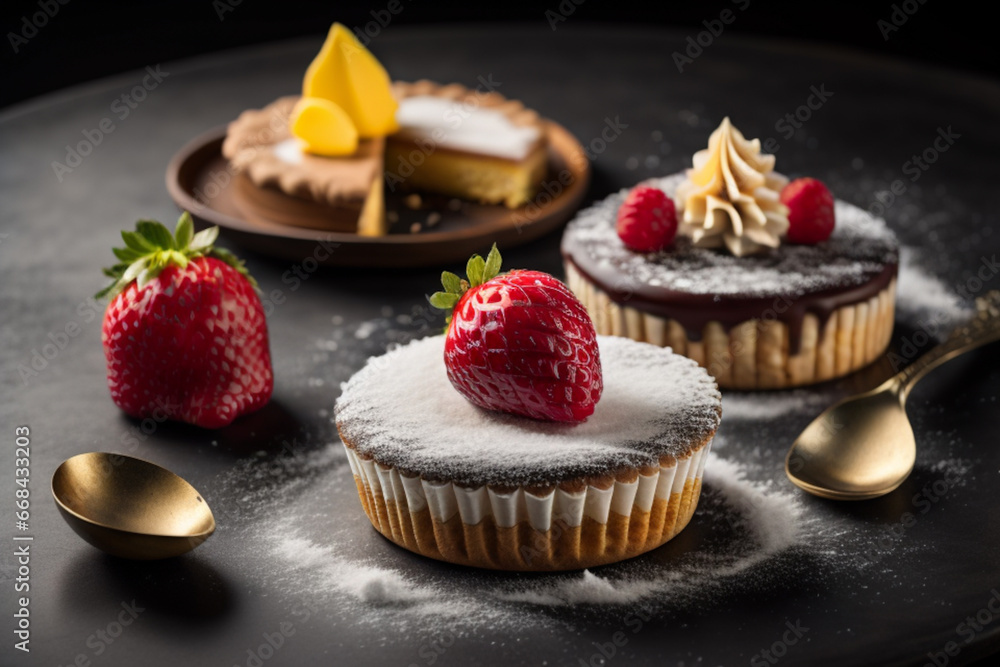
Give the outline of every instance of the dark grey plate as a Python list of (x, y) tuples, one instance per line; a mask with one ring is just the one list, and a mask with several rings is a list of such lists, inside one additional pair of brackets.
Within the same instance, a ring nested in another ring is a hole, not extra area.
[[(309, 261), (246, 257), (268, 300), (277, 385), (271, 406), (221, 432), (128, 420), (108, 400), (99, 335), (100, 307), (90, 302), (119, 231), (141, 216), (172, 221), (178, 213), (163, 186), (163, 170), (173, 154), (192, 137), (295, 89), (319, 39), (242, 51), (162, 67), (169, 75), (124, 119), (111, 104), (143, 79), (141, 72), (99, 82), (8, 110), (0, 117), (2, 362), (1, 413), (7, 440), (0, 459), (3, 526), (13, 534), (14, 425), (29, 425), (32, 433), (31, 656), (12, 649), (14, 594), (2, 596), (3, 664), (70, 664), (80, 655), (95, 665), (253, 664), (253, 652), (289, 622), (291, 631), (264, 664), (533, 664), (616, 664), (695, 665), (770, 664), (762, 650), (786, 664), (924, 664), (956, 641), (955, 665), (1000, 649), (1000, 619), (987, 607), (1000, 580), (1000, 496), (996, 493), (1000, 454), (995, 442), (1000, 351), (993, 345), (935, 372), (914, 393), (909, 404), (921, 453), (915, 473), (901, 489), (881, 500), (851, 506), (803, 498), (810, 534), (821, 536), (724, 578), (709, 575), (690, 595), (656, 595), (638, 633), (629, 607), (507, 605), (503, 621), (466, 618), (435, 624), (413, 619), (412, 605), (360, 603), (335, 588), (346, 570), (324, 578), (314, 566), (301, 568), (303, 552), (282, 560), (276, 548), (311, 543), (352, 565), (364, 561), (416, 582), (431, 581), (447, 603), (482, 601), (499, 590), (566, 580), (466, 571), (415, 557), (383, 541), (368, 525), (338, 458), (305, 471), (301, 458), (337, 441), (329, 416), (340, 383), (385, 345), (435, 330), (442, 321), (423, 306), (443, 267), (415, 271), (311, 270)], [(536, 23), (519, 27), (387, 29), (371, 46), (396, 78), (474, 82), (487, 77), (579, 138), (594, 160), (591, 197), (684, 167), (725, 113), (748, 135), (774, 139), (783, 172), (824, 178), (839, 197), (867, 207), (897, 179), (906, 188), (885, 211), (906, 245), (920, 249), (923, 268), (955, 286), (981, 270), (987, 287), (1000, 283), (986, 266), (998, 249), (994, 178), (1000, 146), (996, 83), (853, 53), (720, 36), (680, 74), (671, 53), (685, 49), (687, 35), (673, 32), (563, 24), (554, 33), (541, 15)], [(119, 451), (152, 460), (189, 479), (215, 508), (220, 530), (196, 552), (174, 561), (140, 565), (104, 557), (64, 526), (48, 494), (48, 479), (62, 459), (89, 450)], [(742, 396), (743, 418), (724, 420), (716, 460), (740, 462), (777, 493), (791, 492), (779, 466), (789, 442), (822, 405), (873, 378), (864, 375), (796, 395), (807, 407), (749, 414)], [(673, 543), (647, 556), (595, 572), (603, 578), (650, 577), (698, 564), (691, 559), (752, 552), (756, 543), (742, 522), (755, 506), (731, 507), (710, 480), (694, 522)], [(561, 272), (557, 233), (506, 253), (507, 265)], [(907, 164), (949, 127), (961, 136), (915, 181)], [(59, 180), (53, 167), (107, 118), (114, 128)], [(788, 138), (782, 123), (823, 86), (833, 94)], [(940, 461), (958, 463), (965, 472), (924, 511), (918, 495), (946, 476)], [(897, 347), (914, 338), (925, 315), (906, 314), (896, 332)], [(11, 546), (3, 550), (3, 586), (12, 591), (17, 567)], [(119, 628), (134, 600), (137, 618)], [(786, 623), (799, 624), (802, 637), (789, 635)]]

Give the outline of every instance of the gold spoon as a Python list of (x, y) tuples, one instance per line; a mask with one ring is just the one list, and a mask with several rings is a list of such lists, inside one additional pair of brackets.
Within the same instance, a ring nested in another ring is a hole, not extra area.
[(955, 330), (945, 342), (932, 349), (903, 370), (873, 390), (843, 400), (827, 409), (809, 425), (792, 445), (786, 457), (785, 468), (788, 478), (799, 487), (817, 496), (839, 500), (863, 500), (877, 497), (895, 490), (913, 470), (916, 453), (915, 437), (905, 411), (905, 401), (911, 389), (924, 375), (941, 364), (975, 348), (1000, 339), (1000, 291), (993, 291), (976, 300), (977, 314), (969, 323)]
[(215, 521), (211, 510), (196, 489), (177, 475), (157, 465), (137, 458), (111, 453), (94, 452), (75, 456), (62, 463), (52, 477), (52, 493), (62, 516), (74, 531), (92, 545), (110, 554), (124, 558), (144, 560), (162, 559), (186, 553), (206, 540), (215, 530)]

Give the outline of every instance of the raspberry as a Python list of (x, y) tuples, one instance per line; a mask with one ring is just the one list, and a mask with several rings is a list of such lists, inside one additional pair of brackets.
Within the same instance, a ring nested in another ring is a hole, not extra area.
[(677, 229), (677, 220), (674, 202), (661, 189), (645, 186), (637, 186), (631, 190), (618, 212), (617, 221), (617, 232), (619, 237), (628, 248), (638, 252), (657, 252), (669, 246), (674, 240)]
[(779, 200), (789, 208), (789, 227), (786, 238), (790, 243), (803, 244), (816, 244), (829, 238), (835, 226), (834, 199), (827, 187), (819, 180), (811, 178), (799, 178), (788, 184), (781, 192)]

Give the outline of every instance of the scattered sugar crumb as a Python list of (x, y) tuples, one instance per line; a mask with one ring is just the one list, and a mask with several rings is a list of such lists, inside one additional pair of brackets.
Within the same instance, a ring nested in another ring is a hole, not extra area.
[(824, 392), (805, 389), (770, 392), (723, 392), (723, 423), (736, 420), (767, 420), (776, 419), (791, 414), (819, 413), (831, 403), (831, 397)]
[(366, 339), (376, 330), (377, 324), (371, 321), (366, 321), (357, 327), (354, 332), (354, 337), (358, 339)]
[[(865, 283), (883, 271), (886, 265), (897, 263), (898, 241), (882, 219), (839, 199), (835, 203), (837, 224), (829, 241), (819, 245), (786, 245), (781, 252), (739, 257), (709, 249), (694, 247), (686, 237), (677, 239), (670, 252), (647, 254), (625, 251), (615, 229), (616, 213), (629, 191), (624, 189), (579, 212), (566, 228), (563, 245), (582, 269), (612, 280), (619, 291), (637, 290), (646, 285), (663, 286), (703, 295), (745, 295), (769, 298), (777, 294), (796, 294)], [(671, 197), (685, 176), (682, 172), (652, 182)]]
[(947, 336), (952, 328), (967, 320), (972, 314), (972, 308), (965, 304), (958, 295), (947, 287), (943, 280), (927, 271), (921, 264), (921, 252), (913, 248), (902, 247), (900, 257), (899, 276), (897, 282), (897, 309), (900, 319), (919, 325), (932, 321), (936, 334), (942, 338)]
[[(378, 539), (359, 556), (357, 540), (370, 541), (372, 530), (362, 512), (343, 448), (331, 428), (329, 442), (310, 433), (290, 434), (280, 456), (266, 450), (239, 462), (221, 475), (211, 501), (221, 532), (241, 546), (238, 565), (260, 588), (323, 606), (331, 619), (374, 627), (384, 643), (421, 641), (436, 632), (495, 637), (496, 628), (565, 627), (549, 609), (581, 606), (617, 622), (623, 606), (646, 605), (661, 609), (704, 604), (748, 587), (766, 589), (773, 577), (797, 576), (788, 564), (801, 556), (815, 579), (839, 577), (867, 569), (892, 576), (898, 555), (937, 547), (909, 533), (893, 537), (890, 526), (846, 521), (841, 514), (793, 489), (783, 477), (780, 461), (797, 425), (794, 419), (819, 410), (831, 400), (830, 391), (802, 390), (759, 393), (730, 392), (723, 397), (724, 421), (706, 466), (703, 491), (695, 516), (682, 539), (691, 540), (682, 552), (669, 545), (662, 551), (625, 562), (584, 571), (527, 576), (434, 565)], [(331, 408), (337, 388), (372, 356), (440, 329), (441, 317), (423, 307), (410, 312), (390, 313), (348, 329), (339, 315), (331, 319), (336, 328), (302, 357), (304, 386), (311, 378), (323, 381), (310, 391), (328, 394)], [(942, 281), (922, 269), (915, 255), (904, 256), (899, 283), (912, 282), (917, 288), (900, 292), (900, 318), (907, 321), (938, 311), (959, 322), (968, 312)], [(923, 469), (963, 486), (974, 472), (974, 463), (963, 456), (953, 433), (925, 433), (920, 454)], [(317, 367), (308, 361), (313, 352), (330, 353), (330, 362)], [(331, 518), (331, 506), (344, 512)], [(947, 499), (960, 498), (960, 491), (952, 491)], [(940, 512), (947, 501), (933, 506)], [(318, 413), (328, 418), (328, 407)]]

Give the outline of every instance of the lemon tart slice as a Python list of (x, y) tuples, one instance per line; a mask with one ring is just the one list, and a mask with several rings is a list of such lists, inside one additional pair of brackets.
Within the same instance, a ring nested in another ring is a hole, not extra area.
[(435, 194), (515, 208), (531, 202), (546, 172), (548, 157), (546, 125), (534, 111), (491, 90), (471, 89), (458, 84), (442, 85), (427, 81), (392, 83), (384, 68), (347, 28), (334, 23), (323, 46), (305, 74), (301, 96), (284, 96), (262, 109), (245, 111), (229, 125), (222, 150), (235, 172), (236, 203), (249, 222), (277, 221), (282, 224), (374, 236), (386, 234), (385, 190)]
[(547, 170), (547, 146), (545, 128), (537, 113), (515, 100), (509, 100), (494, 91), (473, 90), (457, 84), (443, 85), (424, 80), (412, 83), (395, 82), (393, 91), (399, 103), (396, 116), (400, 129), (386, 140), (386, 185), (391, 189), (398, 187), (447, 195), (490, 204), (503, 204), (512, 209), (531, 202)]

